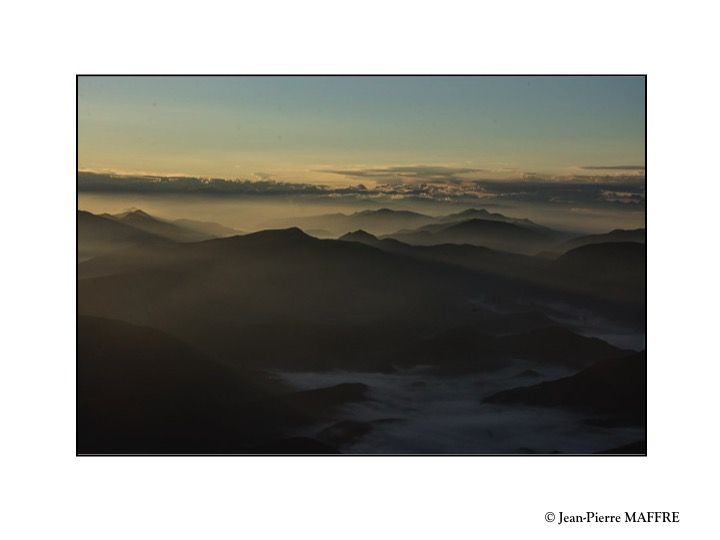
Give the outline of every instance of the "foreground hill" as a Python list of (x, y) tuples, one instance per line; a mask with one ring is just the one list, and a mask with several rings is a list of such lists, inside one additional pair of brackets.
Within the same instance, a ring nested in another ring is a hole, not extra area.
[(108, 319), (80, 316), (78, 321), (77, 382), (77, 452), (85, 453), (336, 453), (336, 449), (312, 440), (286, 437), (285, 432), (290, 428), (323, 419), (336, 420), (335, 411), (343, 404), (365, 399), (366, 390), (360, 385), (342, 385), (302, 392), (290, 391), (269, 380), (262, 373), (246, 371), (219, 362), (181, 341), (157, 330)]
[(514, 403), (568, 408), (596, 414), (603, 423), (618, 424), (628, 423), (644, 425), (646, 417), (646, 380), (647, 375), (646, 354), (643, 352), (624, 357), (602, 360), (572, 376), (531, 386), (517, 388), (500, 392), (486, 398), (486, 402), (510, 404)]
[(214, 361), (184, 343), (161, 332), (116, 321), (80, 316), (78, 320), (78, 389), (78, 451), (82, 453), (105, 452), (123, 452), (146, 453), (181, 450), (188, 452), (226, 451), (273, 434), (270, 425), (277, 428), (280, 420), (254, 403), (263, 392), (239, 372)]

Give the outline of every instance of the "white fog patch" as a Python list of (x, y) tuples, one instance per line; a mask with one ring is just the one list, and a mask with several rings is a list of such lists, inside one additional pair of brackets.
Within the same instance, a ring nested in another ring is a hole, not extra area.
[[(363, 373), (340, 371), (316, 373), (280, 373), (281, 378), (298, 390), (318, 388), (344, 383), (362, 383), (370, 387), (369, 400), (346, 405), (337, 415), (337, 419), (372, 423), (372, 428), (359, 439), (340, 446), (341, 452), (354, 453), (554, 453), (586, 453), (609, 449), (645, 438), (642, 428), (606, 428), (588, 424), (584, 415), (553, 408), (489, 404), (482, 402), (483, 398), (498, 391), (570, 375), (571, 371), (556, 368), (540, 370), (524, 361), (513, 361), (509, 367), (492, 373), (445, 377), (435, 376), (416, 370), (393, 374)], [(298, 435), (314, 437), (331, 423), (325, 423), (304, 428)]]

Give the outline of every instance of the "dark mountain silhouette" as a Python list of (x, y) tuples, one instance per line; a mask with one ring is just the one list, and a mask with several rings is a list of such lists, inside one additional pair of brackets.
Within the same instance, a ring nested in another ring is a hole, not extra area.
[(351, 443), (362, 437), (372, 431), (374, 423), (383, 423), (384, 418), (377, 422), (368, 422), (352, 420), (344, 420), (336, 423), (324, 429), (317, 435), (318, 439), (332, 445), (338, 446)]
[(444, 372), (459, 372), (493, 370), (506, 366), (508, 358), (518, 358), (535, 362), (537, 366), (548, 365), (556, 365), (575, 368), (584, 367), (599, 359), (621, 357), (631, 352), (614, 347), (599, 339), (582, 336), (560, 327), (554, 326), (539, 328), (524, 333), (498, 336), (494, 336), (483, 333), (482, 327), (462, 326), (455, 327), (413, 344), (403, 359), (411, 361), (413, 365), (429, 364)]
[(123, 213), (111, 215), (107, 214), (103, 216), (134, 227), (137, 229), (177, 242), (193, 242), (206, 240), (215, 236), (198, 231), (193, 228), (188, 228), (154, 217), (139, 209), (134, 209)]
[(361, 383), (343, 383), (336, 386), (302, 391), (294, 393), (290, 397), (292, 405), (302, 411), (307, 416), (315, 418), (322, 418), (326, 416), (336, 408), (347, 403), (362, 401), (368, 399), (369, 387)]
[(165, 243), (164, 239), (159, 236), (138, 229), (132, 226), (102, 216), (98, 216), (88, 212), (79, 210), (77, 214), (78, 258), (82, 260), (109, 253), (113, 251), (127, 248), (149, 246)]
[[(119, 319), (164, 330), (220, 357), (288, 369), (326, 369), (346, 367), (384, 371), (413, 360), (406, 347), (424, 336), (448, 329), (448, 320), (455, 326), (469, 325), (484, 334), (495, 335), (549, 326), (553, 322), (539, 314), (528, 319), (522, 312), (490, 316), (471, 301), (480, 294), (510, 299), (532, 294), (538, 285), (523, 286), (514, 276), (518, 270), (506, 260), (524, 257), (468, 246), (417, 247), (390, 240), (380, 241), (382, 249), (352, 241), (318, 240), (296, 228), (270, 231), (191, 244), (170, 244), (153, 249), (151, 253), (131, 249), (91, 260), (79, 266), (78, 305), (81, 313)], [(457, 249), (473, 252), (458, 264), (449, 262)], [(470, 356), (476, 351), (473, 339), (458, 345)], [(468, 260), (475, 261), (476, 269), (468, 269)], [(359, 235), (373, 243), (371, 235)]]
[(646, 260), (646, 245), (632, 242), (618, 242), (616, 243), (601, 243), (591, 244), (570, 250), (555, 261), (554, 268), (559, 271), (579, 273), (614, 274), (625, 275), (635, 273), (640, 270), (644, 272), (643, 266)]
[(483, 219), (471, 219), (466, 221), (444, 225), (435, 225), (414, 231), (402, 232), (386, 236), (406, 243), (418, 245), (457, 244), (467, 244), (516, 253), (522, 253), (531, 254), (540, 251), (559, 238), (559, 233), (547, 230), (499, 221)]
[(80, 316), (78, 320), (77, 387), (77, 452), (82, 453), (252, 453), (272, 452), (282, 445), (284, 453), (313, 453), (336, 452), (333, 448), (304, 439), (288, 439), (283, 436), (286, 429), (324, 418), (335, 418), (334, 411), (343, 404), (364, 399), (364, 388), (353, 385), (343, 385), (304, 392), (291, 392), (258, 372), (246, 371), (219, 362), (177, 339), (157, 330), (108, 319)]
[(605, 243), (627, 242), (646, 243), (646, 230), (643, 228), (630, 230), (616, 229), (608, 233), (589, 235), (571, 239), (561, 244), (557, 250), (563, 253), (579, 247), (592, 244)]
[(537, 361), (541, 363), (553, 363), (573, 367), (586, 366), (594, 361), (606, 358), (615, 358), (629, 353), (629, 351), (617, 348), (597, 338), (582, 336), (560, 326), (552, 326), (536, 329), (521, 335), (510, 335), (502, 336), (497, 339), (499, 348), (506, 351), (516, 357)]
[(563, 280), (567, 289), (594, 294), (616, 302), (634, 306), (640, 308), (644, 307), (646, 288), (646, 245), (632, 242), (622, 242), (620, 243), (602, 243), (586, 245), (569, 251), (557, 259), (549, 268), (554, 275)]
[(374, 246), (381, 245), (381, 241), (375, 236), (361, 229), (351, 232), (347, 233), (339, 238), (339, 240), (348, 241), (352, 241)]
[(541, 375), (538, 371), (531, 369), (526, 369), (519, 373), (514, 376), (513, 378), (537, 378), (541, 376)]
[(485, 399), (488, 403), (516, 403), (577, 409), (597, 415), (606, 424), (645, 424), (646, 416), (646, 353), (642, 352), (627, 356), (602, 360), (572, 376), (531, 386), (517, 388), (496, 393)]
[(463, 244), (441, 244), (426, 246), (413, 245), (391, 238), (380, 239), (362, 230), (358, 230), (342, 236), (338, 240), (362, 243), (384, 251), (410, 257), (421, 260), (434, 261), (471, 270), (508, 278), (518, 278), (531, 281), (536, 279), (538, 272), (543, 270), (546, 266), (544, 262), (533, 257), (490, 249), (485, 247)]
[(279, 426), (282, 418), (256, 404), (263, 393), (245, 374), (216, 362), (182, 342), (161, 332), (117, 321), (79, 316), (78, 321), (78, 390), (78, 453), (136, 453), (229, 451), (253, 440), (273, 435), (270, 425)]
[(551, 231), (546, 227), (539, 225), (528, 219), (520, 218), (512, 218), (499, 213), (490, 212), (485, 209), (470, 208), (461, 212), (451, 214), (444, 216), (438, 217), (435, 221), (442, 224), (451, 223), (456, 223), (473, 219), (478, 219), (510, 223), (540, 230)]
[(379, 348), (385, 338), (400, 339), (404, 332), (434, 323), (454, 313), (471, 313), (466, 297), (476, 277), (461, 270), (430, 262), (420, 262), (356, 243), (314, 239), (297, 229), (269, 231), (191, 244), (169, 244), (149, 254), (132, 249), (91, 260), (79, 266), (78, 302), (81, 313), (123, 320), (160, 329), (188, 340), (202, 349), (234, 357), (240, 356), (258, 362), (270, 356), (290, 368), (294, 360), (305, 366), (309, 362), (323, 364), (333, 352), (338, 363), (363, 361), (370, 365), (373, 358), (352, 350), (351, 344), (364, 340), (362, 328), (377, 336)]
[(482, 274), (482, 281), (492, 293), (488, 298), (513, 296), (517, 298), (524, 298), (531, 303), (561, 301), (578, 306), (589, 307), (620, 317), (639, 320), (644, 317), (645, 264), (644, 252), (631, 247), (632, 255), (626, 258), (611, 247), (593, 248), (587, 264), (580, 263), (587, 258), (585, 250), (558, 260), (512, 253), (464, 244), (442, 244), (426, 246), (411, 245), (391, 238), (380, 239), (364, 231), (356, 231), (342, 236), (339, 240), (357, 242), (388, 252), (420, 260), (431, 261), (457, 267)]

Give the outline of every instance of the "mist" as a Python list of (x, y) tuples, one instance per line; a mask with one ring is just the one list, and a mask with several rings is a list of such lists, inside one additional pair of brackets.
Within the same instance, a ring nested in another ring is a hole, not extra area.
[[(390, 453), (502, 453), (586, 453), (624, 445), (644, 438), (644, 429), (639, 427), (610, 428), (591, 424), (591, 416), (555, 408), (485, 404), (482, 399), (495, 392), (520, 385), (525, 385), (569, 375), (572, 370), (548, 368), (536, 376), (522, 375), (533, 365), (516, 359), (497, 372), (458, 377), (437, 377), (419, 370), (401, 372), (396, 374), (354, 373), (340, 371), (300, 373), (281, 372), (280, 377), (300, 391), (346, 383), (360, 383), (369, 386), (369, 400), (346, 405), (342, 409), (343, 417), (368, 430), (360, 437), (335, 437), (342, 451), (357, 454)], [(317, 423), (299, 430), (295, 434), (311, 437), (321, 437), (330, 431), (332, 423)]]
[[(290, 196), (245, 196), (223, 197), (182, 194), (112, 193), (97, 193), (79, 192), (78, 197), (78, 208), (97, 214), (114, 214), (133, 209), (139, 209), (166, 220), (187, 219), (210, 221), (245, 232), (250, 232), (278, 226), (280, 220), (290, 225), (293, 217), (305, 217), (325, 214), (342, 213), (349, 214), (363, 210), (385, 208), (417, 212), (432, 216), (438, 216), (471, 208), (483, 208), (515, 218), (528, 218), (539, 224), (556, 229), (580, 233), (599, 233), (618, 228), (631, 229), (645, 227), (645, 213), (643, 208), (627, 207), (596, 208), (585, 206), (572, 206), (519, 202), (498, 202), (490, 199), (474, 202), (413, 199), (400, 199), (378, 198), (374, 200), (332, 197)], [(387, 230), (383, 233), (391, 233), (396, 231)]]

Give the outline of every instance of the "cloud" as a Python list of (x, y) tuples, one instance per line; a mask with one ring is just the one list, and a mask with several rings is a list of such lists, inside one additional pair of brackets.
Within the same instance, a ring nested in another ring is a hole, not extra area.
[[(416, 200), (490, 205), (495, 204), (511, 205), (515, 203), (600, 207), (613, 206), (620, 208), (643, 208), (645, 203), (645, 176), (636, 174), (553, 176), (528, 173), (519, 178), (504, 180), (460, 177), (459, 174), (480, 173), (480, 169), (442, 167), (393, 167), (382, 169), (364, 169), (349, 175), (353, 180), (366, 179), (375, 182), (370, 188), (361, 183), (341, 187), (269, 180), (233, 180), (190, 177), (130, 176), (82, 171), (78, 173), (78, 191), (83, 192), (169, 194), (220, 196), (302, 197), (317, 200), (371, 201)], [(386, 181), (388, 169), (401, 176), (399, 182), (396, 177)], [(255, 178), (265, 176), (258, 173)]]
[(319, 195), (327, 193), (327, 189), (322, 186), (304, 183), (279, 182), (274, 180), (265, 179), (257, 180), (232, 180), (212, 178), (185, 177), (141, 176), (131, 176), (80, 171), (78, 175), (78, 190), (82, 192), (135, 193), (181, 194), (208, 195)]
[(577, 176), (567, 177), (561, 180), (554, 178), (550, 180), (543, 178), (533, 177), (514, 182), (500, 181), (478, 181), (477, 185), (497, 200), (531, 203), (544, 203), (562, 205), (576, 205), (603, 206), (620, 204), (631, 205), (644, 205), (645, 199), (645, 177), (631, 176), (615, 176)]
[(446, 183), (455, 183), (462, 182), (466, 177), (486, 172), (486, 169), (459, 167), (433, 166), (415, 165), (417, 166), (399, 166), (379, 168), (345, 169), (326, 169), (316, 172), (330, 173), (352, 178), (359, 178), (373, 180), (377, 182), (389, 184), (403, 182)]
[(636, 165), (625, 165), (603, 166), (590, 165), (580, 166), (580, 169), (585, 170), (601, 170), (608, 171), (617, 170), (632, 171), (630, 170), (644, 171), (646, 166)]

